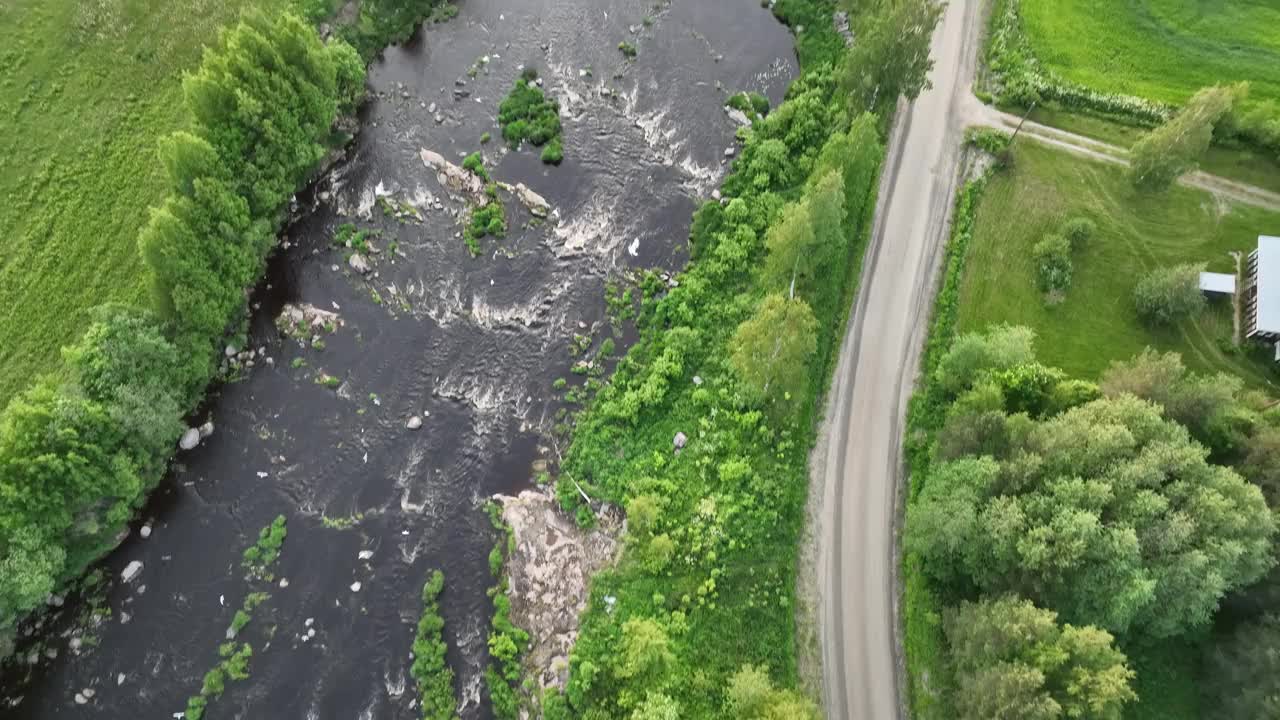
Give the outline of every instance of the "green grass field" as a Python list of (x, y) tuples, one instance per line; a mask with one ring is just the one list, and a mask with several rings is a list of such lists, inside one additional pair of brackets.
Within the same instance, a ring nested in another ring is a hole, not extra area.
[(136, 245), (137, 232), (147, 218), (147, 208), (161, 199), (165, 185), (155, 150), (157, 137), (182, 126), (185, 117), (180, 88), (181, 72), (197, 64), (202, 45), (215, 41), (218, 29), (236, 18), (243, 7), (253, 6), (268, 12), (290, 6), (287, 0), (12, 0), (0, 4), (0, 120), (5, 126), (0, 147), (0, 306), (0, 405), (40, 372), (57, 371), (60, 347), (75, 339), (87, 323), (86, 309), (106, 301), (144, 301), (147, 285)]
[[(1258, 234), (1280, 234), (1280, 213), (1226, 204), (1205, 193), (1180, 187), (1159, 195), (1139, 195), (1130, 185), (1121, 167), (1085, 160), (1030, 142), (1018, 142), (1014, 167), (993, 176), (978, 209), (960, 301), (959, 331), (975, 331), (995, 323), (1027, 324), (1038, 332), (1038, 358), (1081, 378), (1096, 378), (1113, 360), (1128, 359), (1147, 346), (1179, 352), (1189, 368), (1198, 371), (1226, 371), (1240, 376), (1254, 387), (1269, 387), (1278, 378), (1269, 359), (1230, 350), (1232, 315), (1230, 302), (1213, 301), (1202, 317), (1167, 330), (1151, 331), (1138, 321), (1131, 297), (1136, 282), (1148, 269), (1188, 262), (1207, 264), (1210, 270), (1234, 272), (1234, 262), (1227, 252), (1253, 250)], [(1034, 281), (1031, 247), (1075, 214), (1089, 217), (1098, 224), (1098, 233), (1083, 250), (1074, 254), (1074, 280), (1062, 303), (1047, 307)]]
[(1222, 82), (1250, 80), (1253, 100), (1280, 100), (1280, 4), (1272, 0), (1022, 0), (1022, 14), (1025, 32), (1040, 61), (1066, 79), (1106, 92), (1125, 94), (1179, 104), (1200, 88)]

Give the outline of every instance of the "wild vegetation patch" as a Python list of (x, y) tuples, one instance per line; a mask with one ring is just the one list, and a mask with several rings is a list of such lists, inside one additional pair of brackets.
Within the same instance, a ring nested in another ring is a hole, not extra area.
[(542, 162), (559, 165), (563, 157), (561, 134), (562, 130), (558, 102), (544, 93), (537, 83), (537, 71), (528, 67), (516, 81), (514, 87), (500, 105), (498, 118), (504, 138), (514, 150), (525, 142), (543, 148)]

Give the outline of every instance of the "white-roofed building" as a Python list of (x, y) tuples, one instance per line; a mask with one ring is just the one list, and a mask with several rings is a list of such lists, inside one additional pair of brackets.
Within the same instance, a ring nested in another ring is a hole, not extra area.
[(1247, 268), (1244, 275), (1244, 285), (1241, 297), (1244, 330), (1246, 338), (1256, 338), (1275, 341), (1280, 339), (1280, 237), (1260, 236), (1258, 240), (1258, 248), (1250, 254)]

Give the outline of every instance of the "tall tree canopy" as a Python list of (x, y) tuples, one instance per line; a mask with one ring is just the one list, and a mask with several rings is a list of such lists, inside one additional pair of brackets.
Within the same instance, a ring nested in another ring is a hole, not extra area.
[(1165, 190), (1184, 173), (1195, 168), (1211, 144), (1215, 125), (1231, 110), (1233, 105), (1247, 94), (1247, 83), (1232, 86), (1215, 86), (1202, 89), (1191, 98), (1177, 115), (1141, 138), (1131, 149), (1130, 179), (1137, 188), (1149, 190)]
[(1270, 545), (1276, 524), (1259, 490), (1228, 468), (1212, 465), (1184, 428), (1162, 417), (1157, 407), (1130, 395), (1095, 401), (1029, 424), (1026, 432), (1012, 438), (1003, 457), (971, 457), (940, 464), (909, 514), (907, 546), (925, 560), (925, 570), (944, 586), (960, 592), (969, 587), (987, 593), (1015, 592), (1060, 612), (1069, 622), (1095, 625), (1117, 632), (1138, 629), (1161, 638), (1207, 624), (1223, 593), (1259, 579), (1274, 563)]
[(845, 59), (843, 69), (844, 81), (855, 101), (861, 103), (861, 109), (874, 110), (880, 103), (895, 103), (900, 95), (914, 100), (922, 90), (930, 87), (927, 76), (934, 64), (930, 56), (931, 37), (944, 7), (934, 0), (860, 0), (855, 6), (875, 5), (875, 8), (854, 7), (867, 21)]
[(1093, 627), (1059, 626), (1054, 612), (1036, 607), (1032, 602), (1009, 596), (977, 603), (964, 603), (948, 618), (945, 628), (957, 677), (956, 702), (960, 720), (1055, 720), (1059, 718), (1093, 718), (1097, 720), (1119, 720), (1124, 703), (1137, 699), (1129, 684), (1135, 674), (1126, 667), (1126, 657), (1114, 647), (1111, 634)]
[(761, 302), (754, 315), (742, 323), (737, 330), (730, 345), (732, 352), (730, 360), (742, 383), (749, 393), (759, 399), (786, 399), (786, 394), (795, 394), (808, 379), (807, 363), (816, 350), (817, 322), (808, 304), (799, 298), (788, 299), (779, 294), (769, 294)]

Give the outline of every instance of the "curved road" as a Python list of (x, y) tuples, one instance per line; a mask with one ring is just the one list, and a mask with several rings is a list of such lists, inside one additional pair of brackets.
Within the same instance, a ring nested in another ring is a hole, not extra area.
[(901, 443), (906, 404), (914, 381), (959, 175), (963, 132), (975, 111), (971, 91), (979, 35), (982, 3), (978, 0), (951, 0), (934, 35), (932, 85), (911, 106), (900, 109), (890, 141), (871, 245), (868, 250), (859, 295), (845, 336), (825, 415), (827, 424), (810, 468), (816, 488), (821, 487), (818, 545), (819, 630), (824, 678), (824, 703), (830, 720), (888, 720), (904, 716), (900, 708), (895, 525), (902, 467)]

